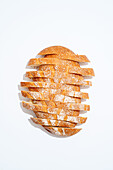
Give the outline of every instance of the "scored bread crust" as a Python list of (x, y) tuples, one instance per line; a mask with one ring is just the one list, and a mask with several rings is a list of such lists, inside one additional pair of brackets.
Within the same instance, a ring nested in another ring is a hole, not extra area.
[(39, 52), (38, 55), (42, 55), (51, 54), (61, 54), (62, 53), (63, 54), (69, 52), (69, 53), (74, 55), (75, 53), (71, 50), (65, 47), (61, 46), (52, 46), (48, 47)]
[(70, 127), (71, 128), (76, 126), (76, 123), (67, 122), (62, 120), (47, 119), (40, 118), (31, 118), (31, 119), (34, 123), (39, 124), (43, 126), (51, 126), (56, 127), (60, 126), (61, 127)]
[(45, 126), (44, 128), (51, 133), (57, 136), (71, 136), (77, 133), (81, 130), (81, 128), (77, 129), (78, 128), (69, 128), (55, 127), (51, 127)]
[(90, 62), (86, 56), (84, 55), (80, 55), (76, 54), (67, 48), (60, 46), (52, 46), (47, 48), (46, 48), (39, 52), (38, 55), (42, 55), (53, 54), (58, 54), (58, 57), (57, 58), (63, 59), (76, 61), (81, 62)]

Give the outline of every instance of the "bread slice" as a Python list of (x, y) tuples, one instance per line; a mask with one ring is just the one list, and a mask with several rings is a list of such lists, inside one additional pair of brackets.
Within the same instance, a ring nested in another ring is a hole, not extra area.
[(50, 78), (61, 79), (65, 78), (66, 79), (73, 79), (73, 78), (78, 80), (79, 81), (83, 81), (84, 79), (82, 76), (73, 74), (70, 74), (67, 72), (51, 71), (30, 71), (26, 72), (25, 76), (28, 77), (45, 77)]
[(42, 51), (38, 53), (38, 55), (42, 55), (53, 54), (57, 54), (57, 58), (71, 60), (81, 62), (89, 62), (88, 58), (84, 55), (80, 55), (76, 54), (70, 50), (64, 47), (60, 46), (53, 46), (46, 48), (42, 50)]
[(45, 126), (44, 128), (51, 133), (57, 136), (71, 136), (77, 133), (82, 129), (80, 128), (81, 129), (73, 128), (69, 128), (55, 127), (51, 127)]
[(58, 60), (60, 62), (56, 64), (59, 66), (63, 65), (61, 66), (66, 67), (67, 66), (68, 68), (68, 66), (72, 67), (76, 66), (80, 67), (80, 66), (79, 62), (71, 60), (63, 59), (64, 58), (59, 58), (59, 56), (55, 54), (47, 54), (49, 55), (45, 55), (44, 58), (49, 58), (53, 59), (54, 58)]
[(55, 65), (62, 65), (62, 67), (65, 66), (70, 66), (68, 65), (75, 67), (73, 66), (78, 66), (79, 67), (80, 66), (78, 62), (76, 62), (72, 63), (72, 62), (67, 60), (66, 62), (66, 60), (62, 60), (55, 58), (33, 58), (29, 60), (28, 65), (29, 66), (33, 67), (33, 66), (48, 65), (52, 65), (50, 64)]
[(52, 114), (49, 113), (35, 112), (36, 117), (44, 119), (59, 120), (61, 120), (74, 123), (81, 124), (85, 123), (87, 119), (86, 117), (74, 116), (70, 116), (64, 115), (66, 116), (62, 115)]
[[(90, 110), (90, 106), (85, 104), (79, 104), (81, 103), (76, 104), (72, 103), (65, 103), (57, 102), (57, 107), (60, 108), (61, 108), (62, 105), (64, 107), (68, 110), (80, 110), (89, 111)], [(33, 104), (30, 102), (28, 102), (22, 101), (23, 108), (24, 106), (25, 108), (30, 110), (37, 111), (48, 112), (49, 109), (52, 109), (46, 106), (40, 106), (37, 104)]]
[(80, 91), (80, 86), (74, 85), (67, 85), (59, 83), (55, 83), (41, 82), (22, 82), (20, 83), (21, 87), (32, 87), (32, 91), (33, 89), (36, 90), (40, 88), (53, 89), (58, 89), (70, 91)]
[(84, 76), (94, 76), (95, 74), (94, 75), (94, 70), (91, 68), (83, 68), (75, 66), (74, 67), (70, 66), (63, 66), (62, 68), (62, 65), (42, 65), (38, 67), (38, 70), (40, 71), (44, 71), (48, 72), (46, 71), (52, 72), (53, 71), (66, 72), (74, 74), (78, 74)]
[(67, 102), (80, 103), (81, 101), (82, 100), (78, 98), (74, 98), (60, 94), (55, 93), (57, 94), (52, 94), (45, 91), (45, 93), (36, 92), (28, 91), (21, 91), (22, 96), (28, 98), (36, 100), (47, 100), (56, 101), (65, 102), (63, 103)]
[[(80, 66), (79, 62), (70, 60), (63, 59), (58, 57), (58, 55), (54, 55), (53, 53), (53, 55), (51, 54), (49, 55), (45, 55), (44, 58), (49, 58), (50, 61), (50, 57), (52, 60), (53, 58), (58, 59), (56, 60), (60, 62), (57, 62), (57, 66), (56, 64), (53, 65), (56, 66), (62, 67), (60, 66), (65, 67), (80, 67)], [(48, 64), (48, 66), (49, 66), (49, 65)]]
[[(49, 108), (47, 110), (48, 113), (62, 115), (66, 116), (64, 115), (73, 116), (79, 116), (80, 111), (78, 110), (70, 110), (64, 107), (62, 107), (63, 103), (61, 104), (62, 103), (59, 104), (60, 103), (57, 104), (57, 102), (49, 101), (40, 101), (32, 100), (31, 102), (34, 104), (38, 104), (40, 106)], [(58, 109), (57, 105), (60, 107)]]
[[(72, 110), (76, 111), (81, 110), (89, 111), (90, 109), (90, 105), (88, 105), (77, 103), (73, 104), (75, 103), (71, 103), (69, 102), (65, 103), (57, 101), (46, 101), (48, 102), (52, 105), (50, 106), (54, 108), (55, 107), (60, 108), (64, 108), (68, 110)], [(36, 100), (32, 100), (33, 105), (34, 104), (38, 104), (40, 102)], [(49, 107), (50, 107), (49, 103), (48, 106)], [(44, 104), (43, 105), (44, 107)]]
[(59, 83), (69, 85), (77, 85), (81, 86), (79, 85), (84, 86), (92, 86), (92, 82), (90, 81), (85, 81), (81, 80), (77, 81), (77, 79), (73, 78), (60, 78), (62, 79), (58, 78), (52, 78), (38, 77), (32, 77), (34, 78), (30, 77), (30, 79), (32, 79), (34, 81), (38, 81), (50, 83)]
[[(43, 80), (49, 82), (59, 83), (68, 84), (72, 84), (79, 85), (90, 86), (93, 84), (89, 81), (84, 81), (84, 78), (82, 76), (73, 74), (68, 74), (67, 72), (63, 72), (51, 71), (53, 72), (46, 71), (48, 72), (44, 71), (46, 72), (42, 71), (28, 71), (30, 72), (26, 72), (26, 77), (28, 77), (32, 79), (34, 81), (38, 81), (42, 80), (41, 81)], [(40, 77), (42, 78), (44, 79), (40, 79)]]
[(47, 93), (57, 95), (55, 94), (59, 94), (72, 97), (81, 98), (85, 99), (89, 99), (89, 97), (88, 93), (86, 93), (75, 91), (69, 90), (65, 91), (67, 90), (57, 89), (49, 89), (37, 88), (36, 90), (33, 88), (34, 89), (30, 88), (29, 87), (29, 91), (33, 91), (34, 93), (34, 91), (45, 94)]
[(60, 127), (71, 127), (71, 128), (76, 126), (76, 124), (74, 123), (68, 122), (61, 120), (45, 119), (39, 118), (31, 118), (31, 119), (34, 123), (39, 124), (43, 126), (47, 126)]
[(42, 112), (54, 114), (63, 115), (74, 116), (78, 116), (80, 112), (79, 110), (74, 111), (76, 110), (69, 110), (66, 108), (58, 108), (54, 105), (55, 106), (51, 106), (50, 102), (44, 101), (34, 101), (37, 102), (34, 106), (33, 104), (35, 103), (22, 101), (22, 103), (23, 107), (29, 110), (33, 110), (35, 112), (39, 111)]

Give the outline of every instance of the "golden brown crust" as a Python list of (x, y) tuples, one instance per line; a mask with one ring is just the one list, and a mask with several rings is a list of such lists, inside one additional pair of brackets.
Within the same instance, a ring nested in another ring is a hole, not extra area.
[(65, 59), (81, 62), (89, 62), (88, 58), (84, 55), (80, 55), (76, 54), (70, 50), (64, 47), (60, 46), (53, 46), (46, 48), (37, 54), (40, 55), (55, 54), (56, 54), (59, 56), (56, 58)]
[(49, 47), (48, 47), (39, 52), (38, 55), (42, 55), (51, 54), (58, 54), (62, 53), (63, 54), (69, 52), (72, 54), (76, 54), (74, 52), (67, 48), (62, 46), (51, 46)]

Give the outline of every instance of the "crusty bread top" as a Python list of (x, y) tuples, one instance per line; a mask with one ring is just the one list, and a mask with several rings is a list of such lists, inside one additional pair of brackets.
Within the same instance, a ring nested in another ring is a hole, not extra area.
[(66, 59), (80, 62), (90, 62), (86, 56), (84, 55), (80, 55), (76, 54), (67, 48), (60, 46), (53, 46), (46, 48), (37, 54), (40, 55), (55, 54), (59, 55), (58, 56), (58, 58), (62, 59)]

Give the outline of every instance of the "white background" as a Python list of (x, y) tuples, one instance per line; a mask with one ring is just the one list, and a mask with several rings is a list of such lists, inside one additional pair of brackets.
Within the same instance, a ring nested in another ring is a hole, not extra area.
[[(0, 0), (0, 114), (0, 170), (37, 170), (59, 170), (63, 169), (68, 170), (84, 170), (113, 170), (113, 85), (113, 0), (68, 0), (59, 0), (55, 1), (49, 0), (9, 0)], [(88, 91), (91, 99), (87, 102), (91, 105), (91, 111), (85, 114), (88, 118), (88, 119), (81, 132), (71, 137), (65, 138), (58, 138), (50, 136), (39, 128), (34, 127), (29, 121), (30, 115), (22, 111), (18, 94), (19, 93), (18, 86), (20, 81), (23, 81), (23, 75), (26, 71), (25, 67), (30, 58), (34, 58), (41, 49), (53, 45), (60, 45), (68, 47), (76, 53), (85, 54), (91, 61), (90, 67), (94, 67), (96, 77), (92, 79), (93, 85)]]

